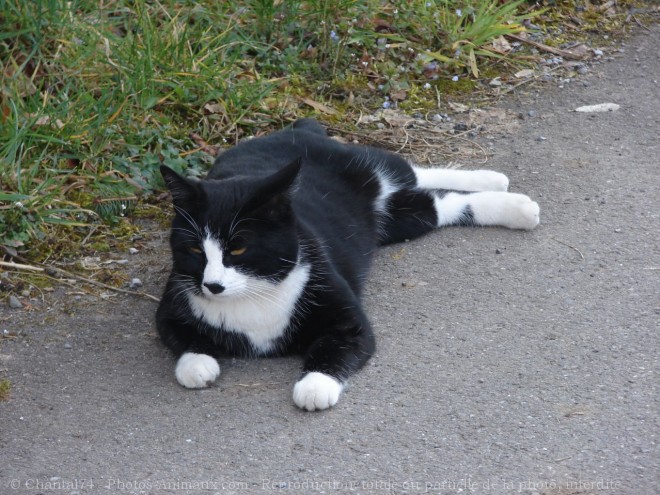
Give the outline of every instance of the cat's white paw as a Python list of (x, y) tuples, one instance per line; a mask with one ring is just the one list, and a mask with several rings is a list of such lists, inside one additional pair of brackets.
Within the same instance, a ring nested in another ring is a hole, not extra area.
[(525, 195), (509, 193), (507, 196), (504, 207), (506, 211), (503, 225), (513, 229), (521, 229), (530, 230), (536, 227), (540, 221), (540, 209), (538, 204)]
[(175, 375), (179, 383), (186, 388), (205, 388), (217, 379), (220, 373), (220, 368), (218, 362), (212, 357), (208, 355), (188, 352), (183, 354), (178, 361), (175, 370)]
[(326, 409), (336, 404), (343, 389), (343, 385), (338, 381), (330, 376), (319, 372), (310, 372), (295, 384), (293, 392), (293, 400), (297, 406), (308, 411), (321, 410)]
[(489, 170), (478, 170), (471, 172), (471, 180), (472, 182), (470, 190), (479, 191), (508, 191), (509, 181), (507, 176), (501, 173)]

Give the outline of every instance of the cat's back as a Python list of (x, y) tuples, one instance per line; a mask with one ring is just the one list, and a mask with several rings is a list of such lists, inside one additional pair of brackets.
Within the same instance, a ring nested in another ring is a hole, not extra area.
[(272, 174), (299, 158), (308, 165), (320, 164), (319, 158), (331, 156), (336, 153), (350, 153), (339, 144), (328, 137), (324, 128), (316, 121), (312, 119), (302, 119), (295, 122), (290, 126), (266, 136), (249, 139), (242, 142), (219, 155), (207, 176), (208, 179), (222, 179), (239, 176), (263, 176)]

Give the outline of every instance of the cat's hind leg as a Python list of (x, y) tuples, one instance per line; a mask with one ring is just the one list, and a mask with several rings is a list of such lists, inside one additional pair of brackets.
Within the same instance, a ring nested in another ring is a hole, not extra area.
[(509, 183), (508, 179), (505, 174), (489, 170), (461, 170), (441, 168), (424, 168), (416, 166), (412, 166), (417, 182), (417, 187), (424, 189), (437, 189), (472, 192), (483, 191), (507, 191)]
[(436, 191), (417, 189), (401, 189), (388, 198), (386, 213), (382, 215), (379, 224), (379, 243), (383, 245), (414, 239), (438, 227), (458, 225), (471, 226), (501, 226), (514, 229), (532, 229), (539, 224), (539, 205), (525, 195), (500, 191), (461, 192), (455, 191)]
[(539, 206), (527, 196), (520, 194), (497, 191), (488, 191), (469, 193), (438, 191), (434, 193), (434, 205), (438, 227), (453, 225), (499, 226), (515, 229), (531, 230), (539, 224)]

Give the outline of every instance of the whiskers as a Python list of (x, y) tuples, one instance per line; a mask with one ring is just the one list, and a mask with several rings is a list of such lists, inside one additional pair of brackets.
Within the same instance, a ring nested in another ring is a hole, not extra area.
[(257, 306), (268, 306), (276, 308), (280, 311), (287, 311), (286, 305), (282, 299), (281, 294), (281, 290), (276, 285), (272, 285), (268, 282), (264, 281), (251, 282), (253, 283), (248, 282), (243, 288), (232, 294), (231, 287), (227, 288), (225, 297), (234, 299), (237, 303), (242, 298), (243, 302), (248, 301)]
[(178, 230), (182, 230), (199, 239), (203, 239), (203, 234), (202, 230), (192, 216), (184, 209), (174, 205), (175, 210), (182, 218), (186, 220), (193, 230), (183, 229), (175, 229)]
[(196, 295), (198, 296), (202, 294), (201, 290), (194, 276), (182, 274), (173, 273), (170, 278), (173, 283), (173, 290), (171, 290), (172, 296), (172, 300), (176, 301), (182, 298), (186, 298), (190, 295)]

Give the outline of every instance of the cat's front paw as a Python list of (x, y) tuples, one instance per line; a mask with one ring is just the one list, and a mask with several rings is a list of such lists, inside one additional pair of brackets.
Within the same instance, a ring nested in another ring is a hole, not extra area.
[(297, 406), (308, 411), (321, 410), (326, 409), (336, 404), (343, 389), (343, 385), (338, 381), (330, 376), (319, 372), (310, 372), (295, 384), (293, 392), (293, 400)]
[(205, 388), (217, 379), (220, 373), (220, 368), (218, 362), (210, 355), (187, 352), (180, 357), (175, 368), (175, 375), (179, 383), (186, 388)]

